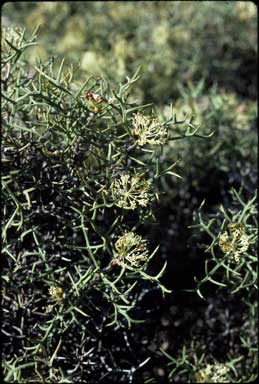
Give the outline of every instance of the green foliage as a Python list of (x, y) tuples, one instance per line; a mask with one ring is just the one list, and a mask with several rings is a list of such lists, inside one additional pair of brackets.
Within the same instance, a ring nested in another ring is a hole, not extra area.
[[(157, 146), (162, 147), (154, 136), (152, 143), (137, 143), (138, 133), (132, 130), (132, 119), (136, 111), (144, 117), (150, 105), (140, 106), (127, 101), (130, 88), (138, 78), (138, 73), (115, 89), (105, 80), (86, 79), (83, 83), (76, 83), (71, 69), (64, 70), (64, 60), (55, 71), (53, 59), (44, 64), (40, 62), (33, 68), (26, 63), (24, 51), (35, 42), (35, 34), (28, 40), (23, 30), (4, 30), (2, 70), (4, 74), (3, 107), (3, 173), (2, 177), (3, 209), (2, 249), (5, 260), (3, 271), (3, 295), (5, 334), (9, 337), (8, 327), (13, 325), (17, 331), (18, 342), (5, 350), (5, 373), (7, 382), (35, 380), (42, 382), (56, 380), (63, 382), (72, 377), (77, 380), (83, 375), (90, 375), (93, 363), (90, 357), (79, 370), (68, 358), (72, 350), (79, 359), (88, 354), (83, 349), (75, 352), (71, 344), (75, 337), (84, 342), (88, 340), (89, 353), (96, 348), (96, 336), (90, 341), (92, 333), (97, 333), (96, 322), (101, 322), (101, 327), (131, 327), (132, 323), (143, 321), (133, 317), (131, 313), (145, 284), (157, 284), (163, 294), (170, 291), (161, 284), (160, 279), (166, 267), (166, 261), (155, 275), (149, 273), (149, 264), (159, 248), (136, 234), (153, 218), (152, 209), (158, 197), (154, 187), (160, 171)], [(144, 134), (149, 132), (149, 119)], [(157, 121), (158, 127), (165, 123)]]
[[(182, 101), (178, 100), (173, 106), (175, 114), (181, 121), (186, 115), (192, 116), (193, 121), (203, 135), (214, 132), (209, 141), (198, 138), (190, 141), (170, 141), (164, 149), (164, 162), (172, 162), (182, 158), (176, 169), (187, 182), (181, 184), (183, 198), (191, 193), (191, 199), (198, 193), (204, 196), (215, 196), (216, 202), (223, 198), (227, 191), (233, 186), (237, 188), (241, 186), (250, 194), (256, 184), (256, 172), (251, 165), (257, 163), (257, 133), (255, 129), (257, 116), (256, 103), (252, 101), (240, 99), (235, 95), (217, 87), (211, 88), (209, 92), (205, 90), (203, 80), (196, 86), (190, 83), (188, 87), (180, 87)], [(168, 197), (179, 195), (179, 189), (172, 189), (173, 183), (165, 177), (161, 184)], [(171, 108), (167, 106), (160, 112), (166, 117)], [(217, 180), (216, 186), (213, 181)]]
[[(163, 350), (160, 351), (169, 359), (168, 368), (169, 372), (168, 377), (171, 381), (187, 380), (191, 382), (252, 382), (256, 379), (258, 372), (258, 349), (256, 343), (256, 335), (258, 324), (258, 293), (257, 278), (258, 274), (257, 253), (258, 229), (257, 190), (250, 198), (244, 198), (242, 192), (231, 189), (227, 207), (221, 206), (219, 210), (211, 210), (206, 212), (206, 202), (204, 201), (194, 216), (194, 223), (191, 227), (194, 240), (204, 252), (200, 253), (200, 257), (204, 257), (205, 271), (202, 277), (195, 276), (196, 285), (194, 291), (204, 300), (209, 302), (200, 324), (198, 322), (193, 325), (193, 334), (190, 340), (183, 344), (182, 349), (172, 355)], [(232, 308), (238, 304), (239, 308), (239, 316), (236, 320)], [(221, 308), (223, 296), (227, 304), (227, 309)], [(219, 335), (221, 327), (226, 340), (225, 342)], [(214, 326), (217, 327), (217, 332), (210, 336)], [(225, 348), (225, 354), (217, 349)], [(196, 330), (201, 326), (201, 334)], [(223, 346), (217, 343), (217, 338), (219, 343), (227, 345)], [(206, 342), (210, 338), (209, 346)]]
[[(258, 374), (258, 357), (257, 338), (256, 334), (258, 326), (258, 306), (257, 297), (254, 293), (246, 297), (242, 291), (241, 295), (236, 294), (233, 296), (231, 292), (220, 290), (217, 294), (217, 298), (211, 296), (204, 315), (197, 321), (193, 324), (190, 338), (186, 339), (178, 351), (171, 352), (165, 351), (162, 347), (158, 354), (166, 357), (167, 361), (167, 376), (168, 382), (187, 382), (191, 383), (196, 382), (254, 382)], [(239, 318), (238, 320), (232, 311), (238, 303), (239, 307)], [(237, 302), (233, 307), (233, 297), (237, 298)], [(226, 301), (222, 303), (222, 297)]]
[[(223, 2), (217, 1), (204, 3), (175, 1), (161, 2), (110, 2), (68, 2), (61, 4), (57, 2), (27, 3), (23, 2), (16, 4), (6, 3), (4, 7), (4, 15), (9, 22), (32, 28), (41, 23), (43, 45), (29, 56), (34, 60), (35, 52), (46, 58), (54, 54), (65, 55), (70, 60), (81, 65), (82, 75), (95, 74), (112, 76), (117, 81), (122, 81), (126, 75), (132, 77), (138, 66), (143, 65), (143, 75), (132, 97), (138, 96), (140, 102), (153, 101), (157, 104), (163, 104), (171, 98), (175, 99), (180, 96), (176, 86), (191, 81), (196, 82), (203, 78), (207, 84), (218, 83), (241, 94), (256, 97), (256, 89), (255, 67), (257, 39), (256, 28), (257, 19), (256, 6), (251, 2)], [(249, 77), (247, 73), (247, 67), (251, 68)], [(236, 73), (242, 73), (236, 81)]]
[[(258, 367), (257, 330), (257, 272), (256, 255), (257, 227), (256, 196), (257, 174), (256, 89), (257, 19), (256, 6), (251, 2), (162, 2), (98, 2), (58, 2), (6, 3), (3, 8), (2, 49), (2, 252), (4, 257), (2, 279), (3, 329), (3, 368), (6, 382), (73, 382), (106, 383), (225, 382), (250, 382), (256, 379)], [(38, 32), (40, 44), (35, 44)]]
[(211, 256), (205, 261), (205, 277), (201, 280), (197, 282), (197, 292), (202, 298), (201, 288), (207, 281), (222, 287), (228, 286), (232, 288), (232, 294), (242, 290), (246, 290), (250, 291), (257, 288), (257, 259), (256, 252), (258, 223), (257, 218), (257, 207), (256, 203), (257, 193), (248, 201), (244, 201), (241, 196), (236, 190), (232, 190), (232, 195), (233, 201), (231, 206), (226, 209), (222, 206), (219, 212), (206, 218), (203, 217), (201, 211), (197, 211), (197, 222), (194, 226), (199, 233), (206, 233), (210, 239), (210, 243), (206, 250)]
[(201, 345), (196, 342), (191, 344), (188, 348), (184, 347), (181, 352), (181, 356), (175, 358), (163, 351), (161, 351), (169, 360), (168, 366), (169, 372), (168, 378), (170, 383), (174, 382), (175, 374), (179, 377), (187, 379), (191, 383), (195, 382), (200, 383), (208, 383), (251, 382), (257, 378), (255, 374), (248, 376), (243, 376), (241, 380), (238, 376), (238, 372), (242, 363), (243, 356), (231, 359), (223, 363), (219, 363), (214, 360), (213, 363), (206, 363), (205, 351), (198, 357), (196, 353), (200, 350)]

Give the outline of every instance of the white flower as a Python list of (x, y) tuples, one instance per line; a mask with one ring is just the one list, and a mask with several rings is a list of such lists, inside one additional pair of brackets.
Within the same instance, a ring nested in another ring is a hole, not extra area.
[(251, 1), (246, 1), (248, 2), (242, 1), (237, 1), (235, 4), (235, 11), (238, 17), (241, 21), (246, 21), (252, 18), (257, 16), (257, 9), (255, 4)]
[(167, 131), (161, 124), (156, 116), (150, 116), (152, 117), (145, 116), (140, 113), (136, 113), (138, 114), (133, 114), (132, 125), (133, 125), (132, 134), (136, 137), (136, 141), (138, 145), (142, 146), (148, 143), (153, 145), (164, 144), (167, 138)]
[(143, 240), (141, 236), (137, 235), (133, 232), (127, 232), (117, 240), (115, 244), (115, 259), (116, 263), (121, 264), (121, 262), (128, 262), (132, 266), (139, 267), (141, 263), (145, 262), (148, 258), (148, 251), (146, 246), (147, 242), (146, 240)]
[(219, 235), (219, 245), (222, 250), (224, 253), (228, 253), (233, 256), (233, 259), (238, 263), (240, 260), (240, 255), (247, 251), (249, 247), (249, 238), (246, 234), (245, 232), (244, 225), (241, 223), (230, 223), (228, 226), (228, 232), (226, 231)]
[(54, 299), (56, 301), (60, 301), (62, 299), (63, 295), (63, 289), (61, 287), (57, 287), (51, 286), (49, 289), (49, 293), (53, 300)]
[(195, 374), (195, 378), (196, 382), (201, 383), (221, 383), (228, 382), (228, 380), (226, 376), (229, 370), (230, 369), (223, 364), (213, 364), (215, 365), (208, 364), (205, 368), (199, 371)]
[(149, 197), (148, 193), (150, 186), (150, 182), (142, 178), (138, 175), (131, 176), (128, 174), (122, 174), (119, 178), (114, 180), (111, 185), (112, 193), (116, 203), (119, 207), (129, 209), (136, 209), (138, 205), (143, 207), (147, 206), (149, 201)]

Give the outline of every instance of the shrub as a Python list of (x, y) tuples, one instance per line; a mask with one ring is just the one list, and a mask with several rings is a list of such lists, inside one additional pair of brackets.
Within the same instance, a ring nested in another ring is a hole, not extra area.
[[(3, 24), (9, 27), (22, 25), (18, 28), (2, 30), (2, 86), (3, 124), (2, 165), (3, 269), (2, 280), (4, 345), (3, 350), (4, 375), (8, 382), (100, 382), (151, 383), (207, 381), (253, 381), (257, 375), (257, 318), (255, 245), (256, 237), (255, 190), (258, 177), (254, 165), (257, 160), (256, 107), (256, 8), (252, 2), (217, 2), (193, 2), (78, 2), (6, 3), (3, 9)], [(40, 45), (36, 44), (36, 31), (28, 38), (22, 27), (33, 28), (40, 24)], [(224, 375), (217, 376), (223, 366)], [(164, 295), (170, 289), (174, 295)]]
[(161, 174), (171, 173), (172, 166), (165, 169), (160, 162), (163, 144), (170, 139), (171, 119), (162, 122), (150, 105), (138, 105), (127, 100), (131, 87), (138, 80), (138, 73), (119, 86), (114, 86), (104, 79), (87, 78), (83, 83), (75, 81), (72, 67), (66, 66), (63, 59), (58, 66), (52, 58), (46, 63), (38, 61), (34, 68), (26, 62), (24, 52), (36, 43), (36, 30), (31, 38), (26, 38), (25, 30), (3, 29), (2, 73), (4, 84), (2, 93), (3, 103), (3, 175), (2, 180), (3, 202), (3, 252), (5, 259), (3, 268), (4, 346), (4, 371), (7, 382), (17, 381), (21, 382), (38, 381), (78, 382), (83, 377), (94, 382), (107, 375), (132, 376), (137, 368), (123, 369), (110, 356), (104, 340), (114, 337), (114, 331), (121, 334), (135, 323), (142, 322), (141, 299), (154, 285), (160, 288), (163, 294), (170, 291), (159, 282), (167, 263), (157, 260), (155, 269), (150, 268), (150, 262), (158, 250), (156, 244), (146, 237), (147, 227), (155, 218), (153, 211), (159, 195), (156, 185)]
[[(206, 277), (197, 283), (197, 293), (202, 296), (200, 289), (208, 281), (221, 287), (230, 286), (233, 294), (242, 290), (254, 291), (257, 287), (257, 259), (256, 255), (257, 229), (258, 224), (257, 219), (256, 193), (248, 201), (244, 201), (239, 193), (234, 188), (231, 192), (233, 201), (230, 207), (225, 209), (222, 205), (219, 212), (210, 214), (208, 218), (203, 217), (201, 211), (198, 211), (196, 220), (198, 223), (194, 225), (195, 230), (201, 234), (205, 234), (212, 240), (206, 250), (212, 256), (206, 260), (205, 271)], [(219, 281), (216, 279), (219, 275)]]
[[(190, 83), (187, 88), (181, 87), (182, 99), (173, 104), (174, 113), (179, 121), (191, 115), (194, 124), (201, 127), (200, 131), (205, 135), (214, 133), (209, 140), (203, 140), (199, 138), (187, 142), (181, 141), (169, 141), (165, 147), (164, 154), (164, 161), (172, 162), (182, 158), (177, 167), (181, 175), (185, 181), (180, 184), (179, 188), (190, 188), (185, 193), (191, 192), (192, 199), (199, 195), (210, 198), (214, 204), (224, 198), (228, 190), (233, 187), (237, 188), (242, 187), (249, 195), (254, 189), (257, 181), (254, 166), (257, 160), (257, 134), (255, 129), (257, 116), (256, 103), (239, 98), (235, 95), (217, 87), (211, 88), (208, 93), (204, 88), (204, 82), (202, 81), (196, 86)], [(163, 188), (169, 198), (180, 193), (163, 179)], [(161, 112), (165, 117), (171, 113), (171, 107), (165, 106)], [(175, 134), (181, 135), (182, 125)], [(214, 180), (218, 180), (215, 186)]]
[[(185, 84), (189, 81), (197, 82), (204, 78), (207, 88), (216, 83), (243, 96), (256, 98), (256, 59), (257, 21), (256, 6), (251, 2), (232, 2), (224, 3), (217, 1), (204, 3), (175, 1), (171, 2), (114, 2), (67, 2), (63, 4), (56, 2), (5, 4), (4, 15), (8, 23), (20, 24), (28, 28), (34, 28), (40, 23), (43, 43), (38, 51), (45, 58), (51, 55), (64, 55), (74, 62), (82, 64), (82, 77), (96, 71), (99, 75), (113, 76), (116, 82), (124, 79), (126, 75), (132, 77), (138, 66), (143, 65), (143, 74), (133, 94), (138, 96), (141, 102), (151, 101), (162, 105), (170, 100), (179, 98), (178, 84)], [(97, 66), (92, 66), (94, 57)], [(35, 60), (32, 54), (30, 60)]]
[[(206, 243), (205, 252), (201, 256), (211, 255), (205, 259), (205, 271), (203, 279), (196, 277), (196, 285), (195, 290), (202, 299), (206, 300), (204, 311), (197, 315), (193, 314), (193, 323), (190, 329), (189, 339), (184, 339), (181, 346), (176, 352), (173, 348), (171, 353), (161, 348), (161, 353), (168, 358), (168, 382), (251, 382), (256, 379), (258, 372), (258, 348), (256, 344), (256, 335), (258, 322), (257, 313), (258, 308), (257, 283), (257, 268), (256, 245), (258, 238), (257, 230), (258, 226), (257, 217), (256, 193), (246, 201), (242, 198), (242, 193), (233, 189), (231, 193), (232, 199), (231, 203), (226, 209), (222, 206), (218, 212), (204, 213), (205, 203), (200, 207), (195, 217), (193, 228), (195, 239), (203, 249)], [(233, 311), (238, 305), (239, 311), (238, 319)]]

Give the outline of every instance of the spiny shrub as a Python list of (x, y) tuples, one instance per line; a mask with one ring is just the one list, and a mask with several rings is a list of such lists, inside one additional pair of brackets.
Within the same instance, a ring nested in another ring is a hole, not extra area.
[[(165, 227), (160, 234), (156, 231), (153, 236), (158, 238), (163, 234), (163, 244), (160, 250), (168, 259), (172, 274), (179, 266), (180, 272), (175, 274), (176, 279), (181, 273), (193, 272), (191, 265), (194, 261), (197, 268), (196, 256), (199, 251), (196, 243), (191, 241), (191, 233), (187, 228), (191, 225), (194, 212), (205, 198), (207, 203), (202, 210), (213, 209), (217, 210), (220, 204), (228, 205), (231, 198), (229, 192), (231, 188), (243, 188), (243, 199), (250, 197), (257, 185), (257, 172), (255, 166), (257, 162), (257, 147), (258, 139), (256, 129), (257, 114), (255, 102), (243, 99), (216, 86), (209, 90), (205, 89), (204, 80), (197, 84), (189, 83), (188, 87), (180, 87), (182, 99), (160, 108), (160, 114), (165, 119), (173, 113), (176, 121), (182, 124), (174, 124), (174, 140), (167, 141), (164, 147), (162, 160), (165, 167), (175, 162), (175, 171), (181, 176), (180, 180), (174, 177), (162, 176), (159, 181), (159, 187), (162, 197), (160, 201), (159, 221), (162, 223), (161, 228)], [(184, 125), (183, 121), (187, 121), (192, 127), (192, 134), (198, 126), (200, 129), (190, 141), (186, 137), (182, 140)], [(183, 252), (183, 244), (188, 244), (188, 248)], [(206, 140), (201, 136), (211, 136)], [(172, 248), (174, 257), (168, 257), (172, 252)]]
[[(162, 349), (159, 354), (167, 358), (166, 371), (166, 377), (169, 382), (175, 383), (189, 382), (187, 383), (200, 382), (255, 382), (258, 372), (258, 351), (257, 340), (258, 318), (257, 314), (258, 308), (257, 298), (255, 294), (249, 297), (245, 297), (243, 292), (232, 294), (222, 289), (217, 292), (218, 293), (208, 298), (206, 295), (207, 305), (204, 313), (199, 315), (197, 320), (194, 321), (189, 331), (189, 336), (184, 339), (180, 348), (176, 351)], [(239, 311), (237, 318), (235, 311), (238, 305)]]
[[(201, 131), (205, 134), (214, 133), (209, 140), (196, 139), (188, 142), (180, 141), (169, 141), (165, 147), (164, 154), (164, 162), (171, 162), (181, 158), (177, 168), (184, 180), (180, 184), (178, 189), (173, 188), (172, 184), (167, 185), (166, 180), (161, 182), (168, 197), (176, 196), (180, 188), (186, 189), (182, 197), (193, 198), (199, 196), (208, 196), (214, 204), (225, 198), (228, 190), (233, 186), (238, 189), (241, 185), (248, 196), (254, 190), (257, 180), (257, 174), (254, 165), (257, 161), (257, 144), (258, 140), (256, 131), (257, 111), (255, 102), (239, 98), (234, 94), (216, 86), (206, 92), (203, 79), (197, 86), (189, 82), (189, 87), (180, 87), (182, 99), (172, 104), (176, 115), (180, 121), (186, 116), (192, 116), (196, 126), (201, 126)], [(161, 112), (166, 117), (172, 108), (165, 106)], [(217, 183), (213, 182), (217, 179)]]
[[(199, 3), (194, 1), (126, 2), (68, 2), (64, 3), (54, 2), (6, 4), (3, 9), (6, 22), (17, 24), (31, 28), (41, 23), (43, 43), (37, 51), (43, 58), (54, 54), (65, 55), (75, 63), (80, 62), (83, 75), (93, 73), (112, 76), (116, 81), (124, 79), (126, 75), (132, 76), (139, 64), (143, 65), (143, 74), (134, 92), (142, 102), (153, 101), (157, 104), (163, 104), (172, 98), (177, 99), (180, 95), (176, 85), (199, 80), (204, 77), (207, 87), (216, 82), (230, 90), (256, 99), (256, 87), (257, 17), (256, 6), (251, 2), (224, 2), (216, 1)], [(34, 61), (34, 54), (30, 57)]]
[[(197, 211), (192, 228), (196, 239), (203, 249), (206, 245), (204, 253), (205, 270), (203, 278), (196, 279), (196, 286), (195, 290), (201, 298), (208, 302), (205, 311), (191, 327), (190, 339), (185, 341), (177, 353), (171, 354), (161, 348), (161, 353), (168, 358), (168, 382), (253, 382), (258, 374), (258, 352), (257, 339), (258, 319), (257, 254), (256, 250), (258, 240), (257, 191), (248, 199), (244, 199), (242, 192), (233, 189), (230, 194), (232, 199), (227, 208), (221, 207), (218, 212), (204, 213), (205, 209), (204, 205)], [(239, 311), (238, 318), (233, 311), (238, 305)], [(210, 283), (214, 287), (213, 294), (208, 287)]]
[(202, 206), (197, 213), (196, 220), (197, 224), (192, 225), (199, 234), (206, 234), (210, 239), (209, 245), (206, 249), (206, 253), (210, 254), (205, 263), (205, 276), (202, 280), (198, 281), (197, 288), (197, 293), (202, 296), (201, 292), (201, 288), (207, 281), (222, 287), (230, 286), (233, 294), (242, 290), (247, 290), (250, 292), (257, 290), (257, 257), (256, 250), (258, 235), (257, 230), (258, 226), (257, 217), (257, 206), (256, 201), (257, 197), (257, 193), (247, 201), (243, 200), (241, 194), (233, 189), (231, 192), (233, 200), (231, 206), (226, 209), (222, 205), (219, 211), (204, 218), (202, 214)]
[(134, 368), (127, 363), (128, 342), (118, 349), (126, 330), (142, 320), (141, 300), (154, 285), (164, 294), (170, 291), (159, 281), (167, 264), (157, 259), (155, 268), (149, 267), (159, 247), (146, 236), (150, 224), (155, 220), (153, 210), (159, 197), (156, 181), (164, 174), (171, 174), (173, 165), (164, 169), (161, 159), (164, 144), (170, 137), (174, 118), (162, 121), (151, 105), (140, 105), (128, 101), (131, 88), (138, 78), (138, 72), (122, 84), (114, 86), (104, 79), (87, 78), (84, 82), (74, 80), (73, 70), (62, 61), (58, 65), (52, 57), (46, 64), (38, 61), (34, 67), (27, 63), (25, 54), (36, 42), (36, 32), (28, 39), (23, 29), (2, 29), (2, 103), (3, 111), (2, 174), (2, 237), (4, 261), (2, 279), (3, 331), (5, 338), (3, 346), (3, 365), (6, 382), (82, 382), (95, 383), (102, 378), (106, 380), (131, 380), (137, 369), (146, 362), (138, 361)]
[(257, 283), (258, 273), (257, 247), (258, 241), (258, 222), (257, 191), (249, 198), (244, 198), (242, 191), (233, 189), (229, 192), (232, 198), (226, 208), (222, 205), (218, 212), (204, 215), (201, 207), (196, 214), (194, 228), (199, 243), (208, 245), (205, 250), (210, 256), (205, 259), (205, 276), (196, 280), (196, 291), (202, 298), (207, 284), (211, 283), (216, 289), (214, 294), (219, 295), (220, 291), (230, 302), (234, 299), (238, 301), (240, 310), (239, 317), (240, 324), (238, 328), (231, 326), (231, 321), (226, 319), (227, 326), (236, 337), (235, 343), (229, 344), (228, 358), (235, 375), (234, 380), (238, 382), (249, 382), (256, 379), (258, 372), (258, 347), (256, 342), (258, 325), (258, 287)]
[[(209, 383), (226, 382), (230, 382), (229, 374), (231, 365), (219, 363), (214, 362), (214, 364), (206, 364), (204, 360), (205, 356), (205, 353), (200, 354), (200, 356), (197, 356), (200, 346), (195, 342), (191, 342), (187, 349), (185, 345), (181, 351), (181, 356), (175, 358), (169, 354), (164, 351), (161, 352), (169, 359), (168, 366), (169, 371), (168, 378), (169, 382), (175, 382), (174, 380), (176, 375), (186, 382)], [(194, 353), (191, 352), (193, 349)]]

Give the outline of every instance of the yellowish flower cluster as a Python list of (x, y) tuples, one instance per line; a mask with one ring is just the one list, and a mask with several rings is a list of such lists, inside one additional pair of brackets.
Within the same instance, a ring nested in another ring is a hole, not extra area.
[(131, 209), (135, 209), (139, 206), (146, 207), (149, 201), (149, 197), (148, 193), (150, 186), (150, 182), (137, 175), (132, 176), (128, 174), (122, 174), (119, 178), (114, 180), (111, 185), (112, 194), (116, 204), (122, 208)]
[(236, 1), (235, 4), (235, 11), (238, 17), (241, 21), (245, 21), (257, 16), (257, 8), (255, 3), (251, 1)]
[(137, 145), (142, 146), (148, 143), (153, 145), (164, 144), (167, 138), (167, 131), (161, 124), (156, 116), (145, 116), (140, 113), (135, 113), (137, 114), (133, 114), (132, 124), (133, 126), (132, 133), (137, 139)]
[(138, 267), (148, 259), (147, 241), (143, 240), (141, 236), (137, 235), (133, 232), (127, 232), (117, 240), (115, 244), (115, 263), (119, 264), (127, 262), (134, 267)]
[(86, 51), (82, 56), (81, 65), (81, 67), (83, 70), (90, 71), (88, 72), (92, 71), (92, 73), (97, 74), (100, 69), (99, 62), (99, 57), (95, 51)]
[(63, 289), (60, 287), (51, 286), (48, 291), (51, 297), (51, 299), (55, 302), (52, 304), (50, 304), (45, 307), (45, 311), (46, 313), (50, 313), (57, 304), (59, 304), (63, 297)]
[(49, 304), (47, 307), (43, 307), (45, 308), (45, 312), (48, 313), (50, 313), (53, 309), (55, 305), (56, 304), (51, 305), (53, 304)]
[(208, 364), (205, 368), (199, 371), (195, 374), (195, 379), (197, 383), (220, 383), (229, 382), (229, 381), (226, 376), (229, 370), (230, 369), (223, 364), (213, 364), (215, 365)]
[(167, 24), (169, 23), (162, 23), (157, 25), (153, 30), (152, 38), (155, 44), (160, 46), (166, 44), (168, 41), (170, 37), (170, 26)]
[(49, 289), (49, 294), (51, 295), (52, 299), (54, 299), (56, 301), (60, 301), (62, 299), (63, 295), (63, 289), (61, 287), (57, 287), (51, 286)]
[(246, 252), (249, 246), (249, 238), (246, 234), (245, 232), (244, 225), (241, 223), (230, 223), (228, 226), (228, 231), (226, 231), (219, 235), (219, 245), (223, 252), (226, 253), (232, 254), (235, 261), (238, 262), (240, 261), (240, 255), (245, 252)]

